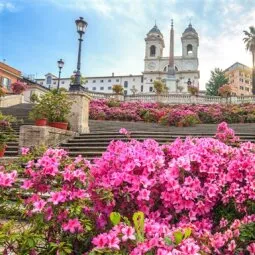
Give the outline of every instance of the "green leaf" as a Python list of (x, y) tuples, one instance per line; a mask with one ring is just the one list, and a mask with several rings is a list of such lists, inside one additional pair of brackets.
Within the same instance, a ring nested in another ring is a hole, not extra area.
[(114, 226), (120, 223), (121, 217), (121, 215), (120, 214), (116, 212), (112, 212), (110, 215), (110, 219), (112, 223)]
[(164, 239), (165, 243), (169, 246), (171, 246), (173, 244), (172, 240), (168, 237), (166, 236)]
[(133, 220), (136, 232), (137, 232), (138, 237), (139, 241), (143, 241), (144, 237), (144, 213), (140, 211), (133, 213)]
[(192, 229), (190, 228), (185, 228), (184, 231), (184, 239), (186, 239), (190, 237), (192, 232)]
[(175, 244), (177, 245), (181, 243), (183, 239), (183, 233), (181, 231), (177, 231), (173, 233), (175, 238)]

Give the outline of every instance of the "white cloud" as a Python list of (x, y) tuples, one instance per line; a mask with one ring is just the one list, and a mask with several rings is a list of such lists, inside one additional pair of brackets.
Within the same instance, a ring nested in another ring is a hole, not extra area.
[[(199, 60), (201, 77), (200, 82), (202, 88), (205, 88), (205, 83), (210, 79), (210, 72), (213, 68), (218, 67), (225, 69), (237, 61), (251, 66), (251, 58), (250, 54), (246, 52), (242, 39), (243, 35), (243, 30), (255, 24), (255, 7), (254, 0), (159, 0), (71, 0), (47, 0), (62, 8), (69, 8), (79, 10), (93, 11), (103, 19), (110, 19), (115, 21), (117, 39), (115, 38), (116, 42), (121, 49), (121, 56), (107, 54), (107, 48), (98, 62), (94, 75), (104, 75), (113, 72), (121, 74), (134, 73), (140, 73), (143, 69), (144, 48), (145, 44), (143, 39), (148, 31), (154, 24), (155, 19), (164, 36), (166, 45), (164, 55), (168, 55), (169, 49), (169, 39), (170, 19), (173, 18), (175, 25), (175, 47), (177, 56), (181, 54), (181, 43), (180, 38), (183, 31), (188, 24), (190, 18), (200, 37)], [(195, 3), (199, 3), (195, 10)], [(108, 38), (103, 38), (103, 40), (108, 40)]]
[(6, 10), (7, 11), (8, 11), (12, 12), (16, 10), (16, 8), (14, 4), (8, 1), (0, 0), (0, 13)]

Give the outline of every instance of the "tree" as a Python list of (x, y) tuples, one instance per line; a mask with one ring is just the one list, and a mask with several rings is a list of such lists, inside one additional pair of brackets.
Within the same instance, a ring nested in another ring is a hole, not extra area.
[(227, 97), (231, 96), (231, 93), (232, 89), (230, 84), (226, 84), (222, 86), (221, 86), (218, 91), (219, 95), (223, 97)]
[(249, 28), (249, 32), (247, 31), (243, 31), (246, 37), (243, 38), (243, 40), (246, 46), (246, 50), (251, 52), (252, 56), (252, 90), (253, 96), (255, 93), (255, 28), (254, 26), (250, 26)]
[(218, 95), (218, 91), (220, 87), (228, 83), (228, 79), (225, 75), (222, 69), (218, 68), (215, 68), (212, 72), (211, 70), (211, 75), (210, 79), (206, 85), (206, 93), (207, 95), (216, 96)]
[(117, 94), (123, 94), (123, 90), (124, 90), (123, 86), (119, 84), (114, 85), (112, 86), (112, 90)]
[[(81, 76), (81, 85), (83, 85), (87, 83), (88, 82), (86, 78), (86, 77)], [(75, 74), (70, 77), (71, 81), (71, 84), (74, 84), (75, 82)]]
[(157, 95), (162, 94), (162, 93), (167, 91), (167, 87), (166, 87), (165, 83), (164, 83), (160, 80), (155, 80), (154, 83), (154, 88), (156, 92)]

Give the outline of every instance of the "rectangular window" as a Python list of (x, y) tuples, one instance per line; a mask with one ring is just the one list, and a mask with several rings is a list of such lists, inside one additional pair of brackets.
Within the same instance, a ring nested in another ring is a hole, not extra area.
[(105, 82), (103, 81), (105, 80), (100, 80), (101, 83)]
[(104, 90), (104, 87), (100, 87), (100, 90)]
[(128, 86), (128, 81), (124, 81), (124, 88), (127, 88)]
[(109, 85), (108, 90), (111, 90), (113, 88), (110, 86)]
[(153, 92), (153, 87), (150, 87), (149, 90), (151, 92)]
[(116, 82), (119, 82), (119, 79), (116, 79)]
[(93, 90), (96, 90), (96, 87), (93, 87)]
[(241, 88), (239, 89), (244, 90), (244, 87), (242, 86), (239, 87)]
[(143, 85), (141, 85), (141, 92), (143, 92)]
[(63, 81), (60, 83), (64, 84), (66, 82)]
[(245, 90), (249, 92), (249, 88), (246, 87)]
[(143, 83), (143, 76), (141, 76), (141, 83)]
[(2, 82), (3, 87), (7, 88), (9, 90), (10, 89), (11, 81), (11, 80), (5, 77), (3, 77)]
[(108, 82), (111, 82), (111, 79), (109, 79)]
[(93, 83), (96, 83), (96, 80), (93, 80)]
[(127, 90), (124, 90), (124, 95), (127, 95)]

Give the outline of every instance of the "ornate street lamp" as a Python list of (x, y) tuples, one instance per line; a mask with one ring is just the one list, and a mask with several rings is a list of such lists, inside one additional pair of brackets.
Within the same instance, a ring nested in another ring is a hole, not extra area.
[(84, 17), (81, 17), (75, 21), (77, 27), (77, 31), (79, 35), (80, 36), (78, 40), (79, 40), (78, 58), (77, 65), (77, 71), (75, 72), (75, 76), (74, 83), (70, 85), (69, 91), (79, 91), (84, 90), (84, 89), (81, 84), (81, 75), (80, 71), (81, 63), (81, 44), (83, 40), (82, 37), (85, 32), (86, 32), (86, 27), (87, 29), (88, 23), (82, 18)]
[(61, 69), (62, 69), (64, 65), (64, 62), (61, 58), (58, 62), (57, 60), (59, 71), (59, 75), (58, 79), (57, 92), (59, 90), (60, 82), (61, 73)]

